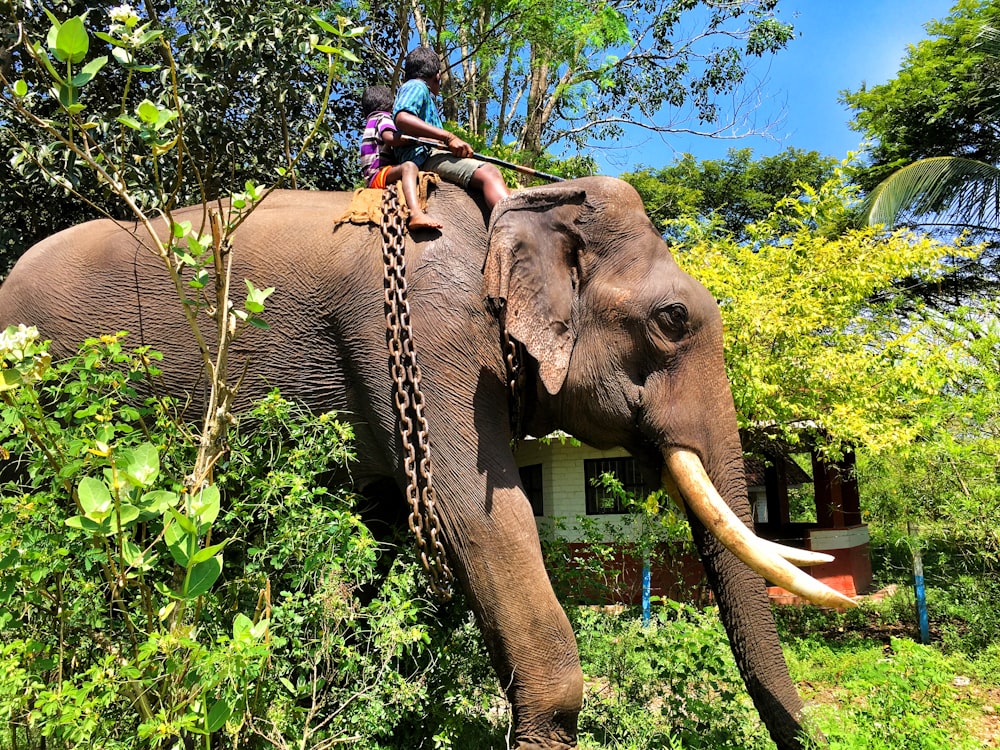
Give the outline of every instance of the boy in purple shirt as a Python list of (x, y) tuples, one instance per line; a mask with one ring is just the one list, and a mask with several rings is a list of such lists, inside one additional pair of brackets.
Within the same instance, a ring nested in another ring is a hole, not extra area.
[(413, 136), (433, 139), (441, 142), (445, 148), (437, 149), (421, 145), (413, 147), (405, 146), (396, 151), (400, 160), (411, 161), (423, 170), (437, 172), (442, 178), (466, 188), (472, 188), (481, 191), (490, 211), (500, 199), (508, 195), (509, 191), (499, 170), (495, 166), (470, 157), (473, 153), (472, 147), (457, 136), (443, 129), (443, 123), (433, 98), (440, 92), (440, 61), (435, 51), (428, 47), (418, 47), (409, 53), (404, 64), (405, 83), (398, 89), (393, 109), (395, 125), (400, 132)]
[(402, 181), (402, 191), (410, 213), (408, 223), (409, 228), (441, 229), (443, 225), (421, 209), (419, 201), (417, 184), (419, 169), (413, 161), (405, 160), (398, 163), (394, 155), (394, 147), (398, 149), (402, 144), (391, 115), (393, 100), (391, 92), (384, 86), (369, 86), (364, 92), (362, 98), (362, 108), (366, 115), (366, 124), (360, 148), (360, 158), (363, 176), (367, 187), (381, 189), (398, 181)]

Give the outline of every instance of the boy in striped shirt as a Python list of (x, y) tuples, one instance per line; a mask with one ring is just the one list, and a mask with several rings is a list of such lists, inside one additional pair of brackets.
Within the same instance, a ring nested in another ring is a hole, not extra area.
[(419, 168), (412, 160), (406, 160), (398, 163), (393, 149), (402, 147), (400, 135), (394, 124), (392, 115), (393, 95), (386, 86), (369, 86), (364, 92), (362, 98), (362, 108), (366, 115), (366, 124), (360, 148), (360, 160), (366, 187), (382, 189), (401, 180), (403, 194), (409, 210), (409, 229), (440, 229), (443, 225), (420, 208), (417, 183)]

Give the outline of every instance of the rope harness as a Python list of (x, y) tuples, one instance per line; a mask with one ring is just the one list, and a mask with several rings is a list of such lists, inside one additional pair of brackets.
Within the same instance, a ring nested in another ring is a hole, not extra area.
[(452, 597), (453, 574), (448, 564), (443, 542), (440, 521), (436, 508), (432, 478), (431, 451), (427, 423), (423, 413), (424, 400), (420, 386), (421, 374), (414, 349), (405, 275), (405, 243), (406, 229), (396, 189), (383, 190), (380, 230), (383, 238), (384, 290), (388, 346), (391, 360), (390, 372), (395, 385), (395, 403), (400, 421), (400, 434), (405, 452), (404, 467), (407, 478), (407, 498), (410, 506), (409, 527), (415, 536), (422, 565), (429, 577), (432, 590), (439, 600), (446, 601)]

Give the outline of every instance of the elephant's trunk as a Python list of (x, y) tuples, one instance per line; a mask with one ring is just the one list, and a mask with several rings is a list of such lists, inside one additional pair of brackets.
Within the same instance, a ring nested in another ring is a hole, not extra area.
[[(802, 750), (805, 736), (822, 743), (822, 735), (803, 726), (802, 701), (790, 677), (778, 636), (763, 576), (784, 576), (791, 566), (749, 530), (749, 506), (742, 476), (733, 479), (734, 467), (742, 463), (742, 452), (737, 444), (727, 452), (726, 460), (716, 460), (715, 483), (710, 480), (697, 455), (689, 451), (670, 449), (664, 451), (666, 467), (663, 473), (665, 488), (688, 508), (692, 533), (719, 608), (720, 617), (727, 632), (734, 656), (749, 693), (778, 750)], [(799, 588), (801, 572), (795, 572), (785, 584), (794, 584), (801, 595), (819, 595), (826, 587), (816, 582)], [(833, 598), (840, 603), (840, 595), (833, 591)], [(753, 568), (760, 567), (767, 572), (761, 573)]]

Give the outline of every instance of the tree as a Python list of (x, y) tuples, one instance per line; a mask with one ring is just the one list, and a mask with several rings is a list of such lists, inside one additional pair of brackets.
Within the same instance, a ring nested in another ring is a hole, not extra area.
[[(909, 445), (938, 429), (929, 416), (935, 403), (954, 394), (969, 364), (968, 336), (949, 335), (950, 320), (923, 306), (913, 307), (894, 283), (913, 274), (934, 280), (949, 270), (949, 258), (973, 258), (980, 248), (946, 244), (905, 230), (886, 236), (871, 227), (839, 231), (855, 199), (855, 191), (842, 185), (839, 177), (815, 190), (805, 186), (800, 197), (786, 199), (772, 215), (748, 228), (748, 242), (742, 243), (697, 221), (683, 220), (676, 255), (680, 264), (702, 281), (720, 302), (726, 331), (726, 358), (741, 426), (755, 443), (779, 438), (795, 445), (802, 425), (813, 427), (821, 449), (836, 455), (846, 445), (877, 452)], [(902, 303), (907, 302), (912, 312), (900, 315)], [(977, 366), (994, 367), (985, 357)]]
[(726, 102), (745, 87), (751, 60), (778, 52), (791, 38), (792, 27), (776, 18), (777, 0), (741, 0), (724, 4), (686, 0), (644, 0), (638, 4), (619, 0), (543, 0), (473, 0), (463, 4), (425, 3), (365, 4), (371, 15), (362, 15), (361, 22), (383, 30), (372, 37), (371, 57), (381, 60), (388, 81), (397, 81), (401, 64), (391, 51), (403, 53), (418, 43), (434, 47), (449, 65), (443, 84), (446, 118), (458, 123), (482, 142), (498, 148), (514, 138), (516, 151), (524, 151), (535, 160), (547, 149), (576, 149), (622, 136), (626, 129), (634, 128), (658, 134), (697, 131), (718, 137), (742, 134), (749, 126), (751, 96), (743, 94), (731, 110)]
[(868, 150), (870, 165), (857, 171), (857, 182), (870, 191), (862, 208), (861, 219), (875, 224), (919, 226), (945, 236), (967, 231), (992, 243), (976, 262), (962, 265), (940, 284), (920, 289), (923, 297), (936, 304), (959, 305), (968, 294), (1000, 284), (1000, 170), (996, 169), (1000, 161), (1000, 92), (995, 83), (1000, 66), (1000, 45), (994, 23), (1000, 19), (1000, 3), (995, 0), (962, 0), (945, 20), (926, 25), (932, 37), (910, 48), (896, 78), (883, 85), (843, 94), (844, 101), (856, 112), (853, 126), (873, 141)]
[(930, 38), (909, 47), (896, 77), (884, 84), (842, 93), (842, 100), (854, 113), (853, 127), (871, 141), (866, 153), (870, 161), (869, 167), (858, 172), (856, 176), (863, 189), (869, 190), (898, 168), (923, 158), (942, 156), (959, 156), (991, 164), (1000, 164), (1000, 130), (996, 128), (998, 96), (996, 81), (1000, 62), (982, 42), (982, 28), (1000, 17), (1000, 0), (961, 0), (944, 20), (927, 23), (926, 28)]
[[(925, 225), (930, 222), (983, 232), (1000, 232), (1000, 169), (990, 164), (960, 157), (941, 156), (922, 159), (899, 169), (877, 185), (865, 199), (862, 218), (871, 225), (898, 226), (906, 214), (912, 218), (905, 223)], [(929, 214), (934, 215), (925, 220), (919, 218)]]
[[(361, 117), (355, 92), (371, 72), (362, 65), (338, 76), (328, 103), (322, 97), (323, 75), (309, 59), (309, 39), (318, 32), (311, 15), (337, 13), (340, 5), (322, 0), (313, 6), (288, 0), (213, 0), (206, 2), (151, 0), (143, 6), (155, 28), (162, 30), (177, 63), (171, 75), (136, 77), (126, 89), (127, 74), (120, 68), (107, 65), (89, 86), (86, 103), (90, 112), (108, 112), (112, 122), (122, 109), (131, 113), (144, 100), (161, 101), (175, 81), (179, 98), (189, 104), (183, 113), (186, 147), (197, 167), (178, 175), (172, 159), (162, 159), (158, 176), (126, 155), (123, 162), (131, 165), (134, 192), (150, 204), (156, 179), (165, 184), (178, 178), (173, 205), (195, 202), (240, 188), (247, 180), (269, 182), (297, 156), (296, 170), (287, 177), (289, 187), (342, 188), (353, 185), (355, 138)], [(94, 216), (96, 210), (124, 218), (123, 207), (89, 175), (60, 159), (64, 158), (0, 102), (0, 179), (7, 188), (0, 194), (0, 273), (29, 245), (55, 231)], [(32, 89), (42, 81), (17, 40), (19, 30), (35, 39), (44, 39), (50, 22), (38, 3), (11, 5), (8, 16), (17, 23), (3, 26), (5, 56), (0, 59), (0, 72), (8, 83), (23, 77)], [(59, 7), (59, 19), (87, 12), (91, 25), (107, 26), (108, 12), (119, 3), (69, 0)], [(64, 170), (83, 192), (93, 196), (93, 206), (87, 206), (52, 183), (28, 152), (52, 170)], [(329, 108), (320, 135), (305, 154), (296, 150), (325, 102)], [(129, 63), (135, 71), (163, 63), (162, 55), (149, 48)], [(110, 45), (95, 39), (86, 59), (113, 54)], [(41, 100), (32, 103), (40, 117), (52, 115), (51, 104)]]
[(672, 219), (685, 216), (701, 217), (739, 242), (747, 240), (747, 226), (768, 217), (783, 198), (801, 190), (803, 185), (817, 188), (833, 176), (837, 161), (831, 157), (823, 157), (817, 152), (790, 148), (780, 154), (755, 160), (751, 149), (730, 149), (726, 159), (697, 161), (691, 154), (685, 154), (673, 164), (659, 169), (644, 168), (622, 177), (636, 188), (642, 196), (648, 213), (662, 232)]

